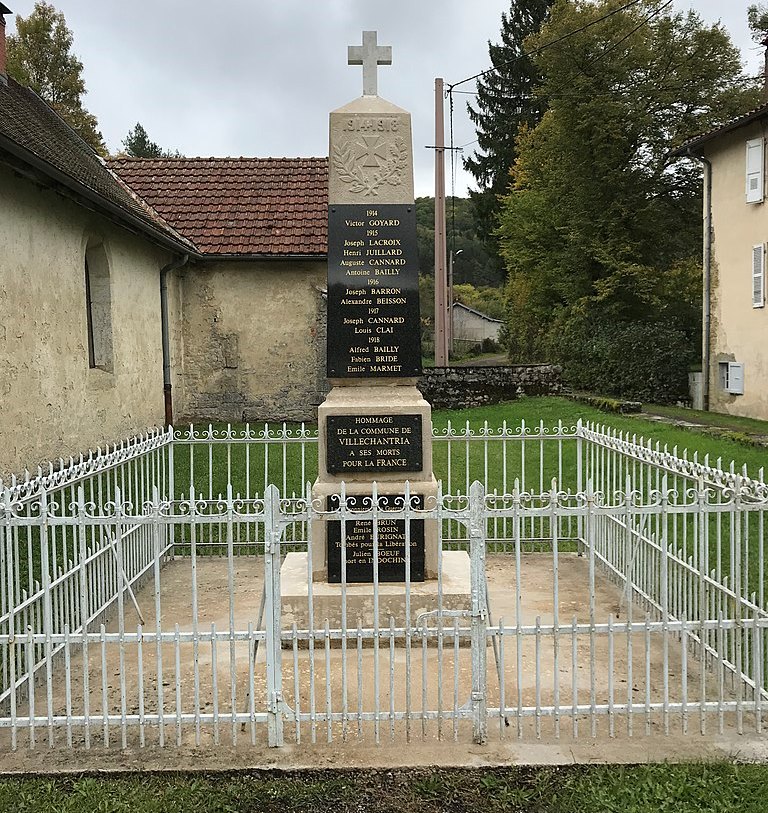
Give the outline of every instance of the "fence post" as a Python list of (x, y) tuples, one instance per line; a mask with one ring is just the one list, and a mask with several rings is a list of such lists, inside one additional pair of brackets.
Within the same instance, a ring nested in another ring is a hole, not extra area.
[[(168, 449), (167, 460), (167, 491), (165, 496), (169, 503), (169, 513), (174, 514), (175, 488), (175, 473), (174, 450), (175, 443), (174, 434), (174, 430), (170, 427), (169, 431), (171, 438), (166, 448)], [(166, 546), (172, 541), (175, 542), (175, 534), (176, 526), (169, 522), (166, 526)], [(175, 549), (175, 545), (172, 545), (170, 553), (172, 561), (176, 559)]]
[[(577, 422), (576, 431), (576, 490), (577, 494), (582, 494), (584, 487), (584, 460), (583, 437), (583, 425), (582, 420), (580, 417)], [(577, 552), (579, 556), (583, 556), (584, 550), (583, 544), (585, 532), (583, 515), (580, 512), (577, 517), (577, 538), (583, 543), (580, 545), (577, 540)]]
[(91, 724), (90, 713), (90, 671), (88, 629), (89, 608), (88, 597), (88, 574), (86, 570), (88, 556), (86, 522), (86, 508), (83, 485), (79, 485), (77, 491), (77, 529), (78, 545), (77, 562), (79, 593), (80, 626), (78, 630), (81, 636), (82, 667), (83, 671), (82, 685), (83, 699), (84, 738), (85, 749), (90, 749)]
[(175, 499), (175, 460), (174, 453), (175, 443), (174, 430), (169, 428), (170, 440), (167, 445), (168, 453), (167, 457), (168, 475), (167, 483), (168, 483), (167, 499), (173, 502)]
[(487, 619), (485, 557), (486, 549), (484, 510), (485, 487), (478, 481), (474, 481), (470, 488), (470, 569), (471, 591), (471, 635), (472, 685), (471, 702), (473, 726), (473, 743), (484, 744), (487, 740), (487, 642), (486, 637)]
[(267, 699), (268, 723), (268, 746), (273, 747), (283, 746), (282, 687), (281, 607), (280, 562), (280, 540), (281, 534), (280, 511), (280, 496), (276, 485), (270, 485), (265, 489), (264, 504), (265, 529), (264, 534), (265, 545), (264, 560), (266, 655)]

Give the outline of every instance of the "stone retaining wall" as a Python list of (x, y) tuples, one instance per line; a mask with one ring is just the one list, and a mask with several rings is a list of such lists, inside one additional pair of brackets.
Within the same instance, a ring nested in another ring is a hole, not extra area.
[(505, 366), (426, 368), (418, 386), (427, 401), (436, 409), (454, 409), (467, 408), (513, 400), (523, 395), (532, 396), (560, 394), (563, 390), (560, 367), (552, 364), (510, 365)]

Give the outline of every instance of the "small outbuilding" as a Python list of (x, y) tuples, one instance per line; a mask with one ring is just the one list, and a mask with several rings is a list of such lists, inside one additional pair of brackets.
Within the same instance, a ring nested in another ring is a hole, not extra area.
[(503, 322), (459, 302), (454, 302), (452, 306), (453, 338), (465, 342), (481, 343), (485, 340), (498, 341)]

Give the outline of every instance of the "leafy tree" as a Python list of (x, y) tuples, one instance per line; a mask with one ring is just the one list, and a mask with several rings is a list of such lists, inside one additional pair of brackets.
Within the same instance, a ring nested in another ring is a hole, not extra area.
[[(448, 197), (446, 202), (449, 215), (449, 242), (457, 253), (454, 264), (454, 298), (491, 315), (496, 315), (486, 308), (486, 302), (490, 302), (490, 308), (498, 307), (495, 303), (502, 298), (502, 289), (487, 286), (496, 279), (492, 261), (489, 257), (482, 242), (475, 232), (471, 212), (471, 203), (468, 199)], [(416, 223), (420, 268), (419, 283), (422, 338), (426, 355), (432, 352), (434, 323), (434, 197), (418, 197), (416, 201)], [(465, 294), (472, 302), (465, 300)]]
[(99, 154), (106, 155), (107, 151), (95, 117), (83, 107), (82, 98), (86, 92), (82, 76), (83, 64), (72, 52), (73, 34), (68, 28), (63, 14), (42, 0), (37, 0), (31, 14), (26, 19), (17, 14), (15, 20), (17, 33), (7, 37), (7, 71), (16, 81), (31, 88), (45, 101), (52, 106), (67, 123)]
[(484, 287), (477, 288), (468, 283), (454, 284), (453, 292), (454, 300), (483, 313), (495, 319), (503, 319), (505, 314), (505, 306), (502, 288)]
[(177, 150), (173, 151), (167, 151), (162, 148), (156, 143), (150, 140), (145, 129), (138, 121), (134, 128), (130, 130), (122, 143), (128, 156), (142, 158), (164, 158), (183, 157)]
[[(699, 168), (692, 162), (672, 163), (668, 151), (688, 137), (739, 114), (756, 103), (757, 90), (744, 83), (738, 52), (721, 25), (705, 26), (696, 13), (658, 14), (656, 0), (645, 0), (590, 27), (583, 27), (621, 5), (621, 0), (555, 0), (548, 23), (531, 42), (532, 47), (564, 37), (557, 47), (541, 50), (534, 59), (543, 77), (540, 90), (550, 107), (536, 126), (521, 132), (511, 191), (504, 199), (499, 234), (509, 276), (507, 290), (509, 352), (513, 359), (562, 361), (567, 376), (572, 347), (566, 348), (567, 336), (588, 336), (603, 324), (614, 325), (613, 346), (619, 347), (623, 363), (631, 368), (638, 353), (662, 344), (651, 339), (662, 322), (688, 343), (679, 352), (693, 361), (698, 349), (698, 275), (690, 272), (700, 253), (701, 193)], [(602, 357), (596, 350), (589, 363), (599, 365)], [(624, 393), (632, 389), (623, 381)]]
[[(459, 283), (468, 282), (477, 286), (498, 284), (493, 259), (489, 257), (484, 244), (475, 231), (472, 216), (471, 202), (467, 198), (447, 197), (446, 204), (448, 215), (448, 227), (449, 245), (455, 253), (454, 272), (454, 281)], [(421, 197), (416, 199), (417, 237), (421, 270), (422, 274), (434, 275), (434, 197)]]
[(553, 0), (512, 0), (509, 13), (502, 13), (501, 42), (497, 44), (489, 42), (489, 56), (493, 68), (478, 80), (476, 104), (468, 103), (468, 112), (477, 129), (479, 150), (464, 160), (464, 165), (477, 181), (479, 192), (470, 191), (475, 229), (484, 241), (489, 255), (494, 259), (495, 283), (503, 281), (503, 265), (499, 257), (495, 230), (500, 209), (500, 197), (507, 192), (510, 181), (509, 173), (517, 154), (516, 140), (520, 129), (533, 127), (540, 119), (545, 106), (542, 97), (534, 94), (540, 80), (539, 70), (532, 58), (525, 55), (524, 42), (529, 35), (538, 32)]
[(750, 5), (747, 10), (748, 23), (754, 40), (762, 43), (768, 34), (768, 5), (762, 3)]

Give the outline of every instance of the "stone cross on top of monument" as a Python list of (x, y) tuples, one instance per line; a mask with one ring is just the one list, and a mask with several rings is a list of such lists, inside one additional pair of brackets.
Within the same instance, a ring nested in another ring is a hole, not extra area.
[(392, 46), (377, 46), (377, 31), (363, 31), (363, 46), (348, 46), (348, 65), (363, 65), (363, 96), (377, 96), (377, 65), (392, 65)]

